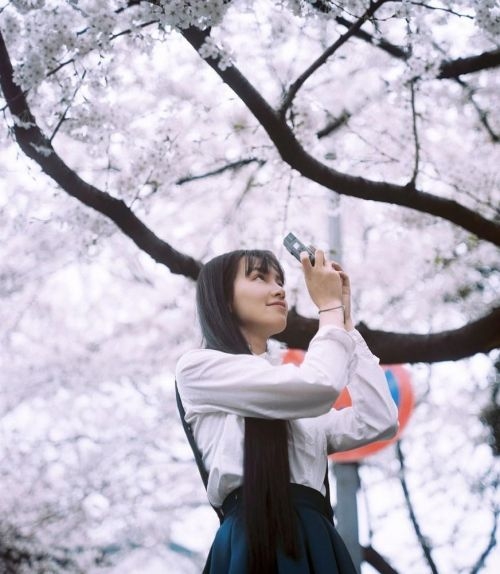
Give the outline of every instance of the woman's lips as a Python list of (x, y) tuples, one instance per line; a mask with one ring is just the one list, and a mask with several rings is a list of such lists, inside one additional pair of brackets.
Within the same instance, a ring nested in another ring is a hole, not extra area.
[(286, 310), (287, 308), (287, 306), (285, 302), (281, 302), (275, 302), (268, 305), (269, 306), (278, 306)]

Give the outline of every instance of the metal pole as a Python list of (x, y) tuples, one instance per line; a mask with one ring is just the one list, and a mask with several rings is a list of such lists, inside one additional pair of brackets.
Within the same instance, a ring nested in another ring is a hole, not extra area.
[[(360, 483), (357, 463), (335, 463), (334, 468), (336, 479), (337, 503), (335, 510), (338, 530), (345, 543), (354, 563), (356, 570), (360, 574), (362, 560), (359, 539), (357, 500), (357, 493)], [(330, 257), (340, 263), (342, 262), (342, 246), (340, 200), (339, 195), (330, 192), (328, 202), (328, 228)]]
[(362, 559), (359, 541), (358, 516), (357, 509), (357, 492), (360, 486), (358, 470), (358, 465), (355, 463), (334, 463), (334, 470), (336, 478), (337, 501), (335, 512), (337, 519), (337, 528), (346, 545), (358, 573), (361, 573), (361, 565)]

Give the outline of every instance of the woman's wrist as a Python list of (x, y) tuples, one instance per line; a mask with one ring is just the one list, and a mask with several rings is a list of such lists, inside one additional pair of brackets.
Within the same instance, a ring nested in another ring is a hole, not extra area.
[(321, 308), (318, 310), (318, 314), (329, 312), (341, 309), (345, 316), (345, 307), (343, 304), (339, 304), (334, 306), (325, 308)]
[(318, 311), (319, 317), (319, 327), (330, 325), (336, 326), (341, 328), (345, 328), (344, 309), (344, 305), (340, 302), (334, 302), (326, 306), (320, 306)]
[(325, 310), (343, 305), (343, 302), (341, 298), (335, 298), (333, 299), (329, 299), (321, 301), (314, 301), (316, 304), (318, 308), (318, 312), (322, 312), (322, 310)]

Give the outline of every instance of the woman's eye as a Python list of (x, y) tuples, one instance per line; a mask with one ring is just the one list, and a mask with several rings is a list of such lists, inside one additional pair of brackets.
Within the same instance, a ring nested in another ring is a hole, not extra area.
[(253, 278), (256, 279), (260, 279), (265, 280), (265, 275), (263, 273), (259, 272), (255, 272), (253, 275)]

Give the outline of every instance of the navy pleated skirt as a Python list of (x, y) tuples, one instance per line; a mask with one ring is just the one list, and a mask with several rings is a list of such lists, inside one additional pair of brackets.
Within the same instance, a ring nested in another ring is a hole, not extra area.
[[(293, 484), (291, 489), (298, 523), (300, 554), (296, 561), (278, 550), (276, 574), (356, 574), (356, 570), (346, 547), (333, 523), (331, 510), (320, 492), (306, 486)], [(247, 574), (247, 543), (241, 514), (238, 510), (240, 506), (240, 488), (229, 495), (223, 504), (224, 520), (216, 534), (204, 569), (202, 574)]]

